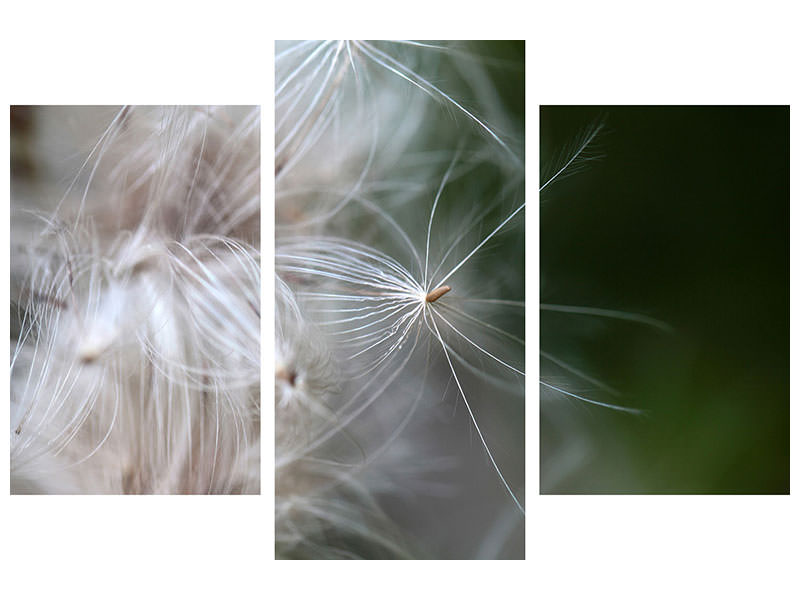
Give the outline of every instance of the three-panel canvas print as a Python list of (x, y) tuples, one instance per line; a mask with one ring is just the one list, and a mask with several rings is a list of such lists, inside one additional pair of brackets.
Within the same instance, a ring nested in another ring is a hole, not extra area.
[(274, 518), (274, 556), (279, 559), (525, 559), (527, 498), (540, 495), (789, 494), (789, 106), (540, 105), (526, 94), (525, 41), (309, 41), (275, 43), (273, 100), (260, 105), (10, 106), (10, 494), (15, 495), (258, 495)]

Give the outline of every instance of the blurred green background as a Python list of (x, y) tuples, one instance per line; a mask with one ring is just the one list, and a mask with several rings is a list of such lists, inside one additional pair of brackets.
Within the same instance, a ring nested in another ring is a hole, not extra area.
[[(666, 321), (675, 332), (589, 317), (542, 313), (541, 347), (622, 392), (617, 398), (576, 378), (573, 389), (597, 399), (646, 409), (647, 417), (637, 417), (560, 398), (543, 398), (541, 427), (542, 493), (789, 493), (789, 107), (541, 107), (540, 140), (543, 165), (574, 143), (587, 126), (602, 120), (603, 128), (581, 171), (554, 184), (541, 198), (541, 302), (629, 310)], [(552, 365), (542, 360), (542, 378), (546, 381)], [(570, 453), (581, 460), (558, 461)]]

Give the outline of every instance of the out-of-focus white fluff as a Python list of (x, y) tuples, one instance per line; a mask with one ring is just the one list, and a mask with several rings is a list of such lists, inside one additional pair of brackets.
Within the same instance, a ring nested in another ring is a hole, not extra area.
[[(39, 107), (32, 110), (35, 130), (29, 143), (38, 178), (13, 177), (12, 196), (11, 476), (13, 493), (259, 493), (260, 427), (259, 109), (240, 107), (121, 108)], [(93, 146), (83, 145), (86, 131), (93, 132)]]
[[(521, 557), (522, 551), (524, 334), (522, 328), (524, 263), (520, 232), (524, 195), (520, 127), (499, 98), (482, 59), (450, 43), (310, 41), (278, 43), (276, 53), (276, 554), (285, 558)], [(453, 287), (432, 303), (425, 298), (439, 283)]]

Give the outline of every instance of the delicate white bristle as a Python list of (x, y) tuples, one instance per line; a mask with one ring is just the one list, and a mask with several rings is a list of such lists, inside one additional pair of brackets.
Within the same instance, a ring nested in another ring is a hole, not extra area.
[[(25, 196), (14, 193), (12, 216), (18, 241), (14, 246), (18, 335), (12, 343), (12, 492), (52, 493), (258, 493), (260, 432), (259, 250), (258, 109), (241, 107), (126, 107), (112, 111), (88, 107), (38, 107), (40, 137), (32, 140), (38, 165), (64, 163), (53, 139), (76, 144), (68, 152), (85, 156), (74, 172), (53, 174), (53, 179), (71, 181), (66, 190), (49, 182), (45, 165), (35, 188), (40, 209), (32, 222), (26, 215)], [(89, 130), (97, 136), (86, 148), (80, 142)], [(82, 128), (69, 134), (63, 123), (78, 123)]]
[[(479, 553), (481, 527), (495, 531), (493, 515), (507, 506), (516, 511), (514, 535), (520, 532), (524, 518), (521, 434), (524, 386), (524, 345), (522, 332), (505, 330), (522, 324), (520, 301), (496, 311), (497, 281), (506, 278), (517, 295), (523, 278), (520, 238), (508, 233), (521, 231), (524, 200), (521, 137), (500, 132), (497, 123), (514, 132), (519, 124), (503, 104), (481, 59), (449, 43), (334, 41), (279, 42), (276, 48), (275, 140), (276, 253), (276, 537), (279, 556), (311, 558), (349, 556), (379, 558), (412, 556), (414, 544), (438, 544), (459, 558)], [(414, 521), (427, 511), (444, 521), (450, 515), (434, 507), (441, 494), (460, 494), (452, 500), (474, 507), (486, 517), (459, 527), (427, 526), (427, 533), (397, 526), (397, 518)], [(493, 500), (481, 506), (453, 466), (454, 453), (472, 469)], [(435, 429), (436, 411), (444, 403), (464, 420), (457, 426)], [(486, 258), (500, 246), (514, 258), (486, 268)], [(419, 511), (398, 515), (397, 498), (420, 503)], [(472, 542), (453, 548), (457, 529), (470, 531)], [(504, 416), (491, 417), (498, 390), (502, 390)], [(514, 538), (509, 554), (519, 556), (521, 539)], [(473, 437), (480, 452), (465, 457)], [(501, 554), (504, 542), (493, 542), (491, 551)], [(450, 471), (439, 470), (447, 457)]]

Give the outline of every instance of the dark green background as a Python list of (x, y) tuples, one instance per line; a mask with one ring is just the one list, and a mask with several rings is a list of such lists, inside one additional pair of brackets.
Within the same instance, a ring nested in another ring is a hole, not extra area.
[[(622, 399), (609, 398), (594, 390), (594, 397), (648, 410), (648, 417), (640, 418), (601, 409), (574, 406), (575, 435), (590, 436), (592, 452), (583, 467), (543, 491), (560, 493), (625, 492), (701, 493), (789, 493), (789, 111), (788, 107), (541, 107), (541, 153), (543, 161), (571, 145), (587, 126), (601, 119), (604, 125), (584, 170), (554, 184), (541, 198), (541, 302), (603, 307), (641, 312), (671, 324), (673, 333), (617, 322), (598, 323), (596, 318), (542, 314), (542, 347), (585, 368), (604, 382), (623, 391)], [(554, 457), (556, 435), (542, 418), (542, 460)], [(543, 379), (549, 367), (543, 360)]]

